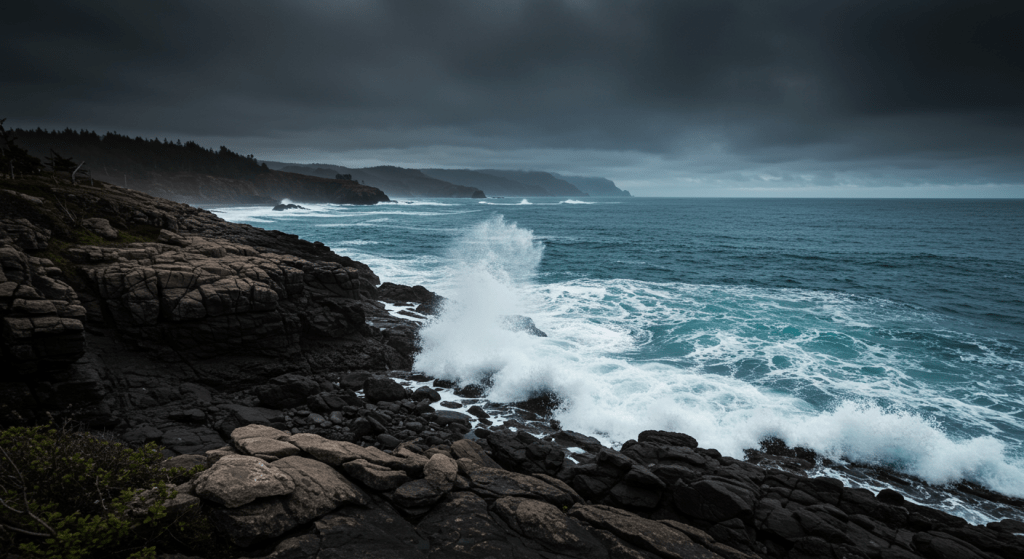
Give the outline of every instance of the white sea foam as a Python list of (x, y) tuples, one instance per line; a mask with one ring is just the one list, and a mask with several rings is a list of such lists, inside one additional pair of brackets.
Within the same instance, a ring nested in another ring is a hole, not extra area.
[(393, 201), (399, 204), (417, 206), (454, 206), (458, 204), (445, 203), (433, 201), (414, 199), (393, 199)]
[(560, 201), (559, 204), (574, 204), (591, 205), (596, 203), (594, 202), (582, 201), (573, 199), (569, 199), (569, 200)]
[[(1024, 429), (1013, 395), (1004, 395), (1004, 407), (975, 405), (936, 386), (925, 366), (884, 340), (890, 334), (878, 324), (900, 323), (919, 311), (885, 302), (822, 292), (587, 279), (546, 285), (532, 283), (544, 249), (529, 232), (496, 218), (475, 226), (455, 243), (447, 258), (449, 272), (434, 272), (433, 281), (446, 287), (450, 303), (420, 331), (423, 348), (413, 367), (421, 372), (462, 383), (490, 383), (489, 400), (508, 403), (552, 391), (563, 401), (555, 416), (566, 428), (594, 435), (609, 444), (620, 444), (648, 428), (688, 432), (704, 445), (737, 457), (767, 436), (778, 436), (791, 445), (804, 445), (832, 458), (889, 466), (939, 485), (967, 478), (1007, 495), (1024, 496), (1024, 463), (994, 435), (978, 435), (978, 426), (1010, 425)], [(529, 314), (550, 337), (538, 338), (502, 329), (501, 318), (510, 314)]]
[(306, 209), (296, 210), (275, 211), (269, 206), (251, 206), (217, 207), (210, 210), (223, 219), (233, 222), (249, 222), (266, 223), (297, 218), (315, 218), (338, 217), (339, 206), (331, 204), (300, 204)]

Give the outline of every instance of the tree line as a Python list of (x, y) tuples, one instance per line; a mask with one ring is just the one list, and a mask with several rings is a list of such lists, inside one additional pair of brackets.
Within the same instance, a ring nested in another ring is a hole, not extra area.
[[(253, 179), (258, 174), (271, 172), (267, 166), (258, 162), (253, 155), (243, 156), (223, 146), (216, 150), (204, 147), (192, 141), (182, 142), (126, 136), (113, 131), (100, 135), (93, 131), (65, 129), (61, 131), (38, 128), (33, 130), (17, 129), (5, 132), (0, 119), (0, 134), (4, 135), (0, 143), (0, 163), (5, 173), (13, 163), (15, 172), (21, 174), (35, 174), (48, 168), (53, 171), (70, 171), (81, 162), (86, 162), (85, 168), (95, 173), (110, 176), (125, 174), (136, 177), (157, 174), (193, 173)], [(42, 155), (48, 159), (46, 164), (33, 154)]]

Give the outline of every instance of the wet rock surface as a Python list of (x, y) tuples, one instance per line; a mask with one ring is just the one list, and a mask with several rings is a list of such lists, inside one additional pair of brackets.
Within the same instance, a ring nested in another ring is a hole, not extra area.
[[(408, 368), (415, 350), (416, 323), (392, 315), (381, 302), (436, 310), (442, 299), (421, 288), (384, 284), (364, 265), (287, 234), (227, 223), (208, 212), (109, 186), (34, 185), (28, 192), (9, 191), (0, 187), (0, 349), (0, 418), (7, 424), (25, 424), (62, 416), (121, 435), (129, 444), (161, 443), (178, 465), (207, 464), (181, 496), (183, 507), (196, 500), (210, 509), (223, 535), (256, 557), (609, 557), (948, 558), (1012, 559), (1024, 556), (1024, 523), (1008, 520), (982, 527), (912, 502), (896, 491), (871, 492), (807, 474), (820, 459), (808, 451), (772, 443), (748, 453), (748, 461), (726, 457), (682, 433), (646, 431), (616, 450), (546, 421), (557, 400), (547, 394), (513, 405), (530, 424), (509, 420), (494, 426), (480, 386), (457, 387), (441, 381), (411, 389)], [(117, 237), (62, 220), (55, 197), (76, 196), (83, 219), (105, 220)], [(455, 388), (467, 405), (439, 410), (440, 392)], [(76, 226), (105, 241), (90, 245), (67, 243)], [(1023, 503), (1008, 497), (987, 496), (1017, 511)], [(538, 335), (532, 322), (519, 321), (509, 326)]]
[[(897, 491), (885, 490), (876, 495), (866, 490), (846, 487), (835, 479), (810, 477), (778, 469), (766, 469), (700, 448), (692, 438), (677, 433), (649, 432), (625, 445), (622, 452), (602, 447), (582, 457), (583, 463), (566, 460), (555, 476), (503, 468), (495, 462), (489, 439), (463, 439), (431, 445), (420, 436), (405, 440), (391, 452), (328, 439), (312, 434), (291, 435), (276, 429), (255, 425), (238, 428), (230, 438), (242, 454), (220, 458), (217, 465), (198, 477), (240, 464), (261, 463), (292, 479), (292, 492), (254, 497), (244, 488), (245, 504), (200, 489), (195, 492), (206, 506), (213, 507), (221, 529), (237, 544), (263, 550), (257, 555), (277, 558), (360, 557), (698, 558), (705, 559), (800, 558), (937, 559), (953, 557), (990, 559), (1019, 557), (1024, 549), (1023, 523), (1008, 521), (981, 526), (906, 501)], [(267, 463), (246, 453), (246, 441), (290, 442), (302, 453)], [(640, 503), (624, 500), (618, 487), (647, 492), (653, 497)], [(579, 434), (559, 431), (558, 439), (578, 440)]]

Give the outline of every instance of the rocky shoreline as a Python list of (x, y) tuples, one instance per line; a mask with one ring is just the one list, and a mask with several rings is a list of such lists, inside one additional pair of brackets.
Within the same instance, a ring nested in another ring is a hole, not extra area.
[[(5, 426), (71, 419), (87, 428), (116, 434), (129, 444), (160, 443), (174, 465), (207, 464), (209, 468), (180, 489), (176, 506), (207, 506), (224, 534), (253, 557), (721, 557), (1016, 558), (1024, 555), (1024, 523), (1008, 520), (983, 526), (908, 501), (899, 492), (847, 488), (838, 480), (812, 476), (815, 456), (772, 443), (740, 460), (723, 456), (683, 434), (647, 431), (615, 450), (545, 419), (546, 399), (521, 404), (518, 419), (495, 421), (484, 405), (442, 405), (441, 393), (458, 388), (411, 372), (419, 319), (435, 309), (439, 298), (423, 288), (383, 284), (367, 266), (291, 235), (225, 222), (209, 212), (107, 184), (77, 185), (58, 176), (38, 176), (0, 182), (0, 353), (0, 419)], [(510, 328), (537, 329), (521, 317), (510, 317)], [(461, 387), (457, 395), (473, 399), (475, 387)], [(1004, 505), (1020, 509), (1021, 502), (1002, 497)]]

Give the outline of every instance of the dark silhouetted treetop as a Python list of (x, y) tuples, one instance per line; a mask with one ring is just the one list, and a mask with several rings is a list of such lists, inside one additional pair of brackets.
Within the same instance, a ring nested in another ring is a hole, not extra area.
[(256, 160), (253, 155), (243, 156), (222, 145), (216, 150), (203, 147), (194, 141), (176, 142), (154, 138), (131, 137), (113, 132), (108, 132), (102, 136), (92, 131), (84, 130), (76, 131), (69, 128), (62, 131), (50, 131), (39, 128), (33, 130), (16, 130), (18, 136), (30, 153), (45, 154), (53, 150), (77, 160), (86, 160), (93, 169), (103, 169), (106, 175), (122, 173), (132, 176), (141, 176), (155, 174), (195, 173), (222, 176), (251, 178), (271, 171)]

